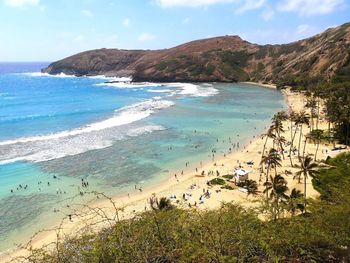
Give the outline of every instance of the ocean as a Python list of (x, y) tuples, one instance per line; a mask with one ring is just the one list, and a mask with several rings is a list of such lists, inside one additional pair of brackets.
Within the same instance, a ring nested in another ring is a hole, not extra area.
[[(193, 170), (200, 161), (209, 161), (213, 150), (219, 155), (223, 155), (238, 144), (242, 147), (265, 130), (273, 114), (285, 107), (283, 96), (279, 91), (247, 84), (201, 83), (130, 83), (127, 78), (85, 77), (78, 77), (64, 75), (52, 76), (40, 73), (40, 69), (49, 63), (0, 63), (0, 252), (10, 248), (16, 243), (24, 241), (36, 231), (49, 226), (53, 222), (64, 215), (63, 208), (71, 201), (70, 197), (77, 195), (82, 190), (81, 185), (82, 179), (89, 182), (88, 190), (103, 192), (110, 196), (122, 196), (133, 190), (135, 185), (149, 188), (165, 180), (181, 170)], [(88, 198), (83, 197), (78, 201), (89, 202)], [(187, 161), (190, 165), (185, 167)]]

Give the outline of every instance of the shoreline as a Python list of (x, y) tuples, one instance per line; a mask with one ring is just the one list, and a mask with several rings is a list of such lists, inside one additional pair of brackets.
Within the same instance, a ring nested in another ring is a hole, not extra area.
[(277, 89), (277, 86), (274, 84), (265, 83), (259, 82), (255, 82), (247, 81), (245, 82), (238, 82), (240, 83), (253, 85), (257, 86), (262, 87), (273, 89)]
[[(208, 172), (218, 170), (221, 175), (228, 173), (236, 166), (241, 163), (251, 171), (250, 179), (259, 181), (258, 166), (260, 160), (263, 141), (258, 134), (249, 144), (241, 146), (239, 150), (231, 153), (223, 157), (215, 158), (213, 162), (207, 161), (198, 172), (192, 171), (178, 176), (177, 180), (169, 174), (168, 178), (158, 185), (153, 186), (140, 193), (136, 189), (136, 194), (132, 193), (130, 197), (126, 196), (118, 197), (115, 196), (111, 199), (116, 203), (117, 207), (123, 209), (119, 216), (121, 220), (133, 217), (149, 208), (148, 200), (155, 194), (159, 197), (175, 195), (180, 202), (176, 205), (183, 208), (189, 207), (188, 203), (194, 206), (194, 202), (198, 202), (198, 198), (206, 190), (211, 191), (211, 198), (205, 200), (204, 204), (198, 205), (198, 209), (214, 209), (219, 207), (222, 202), (232, 202), (246, 206), (254, 205), (253, 201), (260, 199), (260, 195), (256, 198), (252, 197), (247, 197), (246, 193), (241, 192), (237, 189), (233, 190), (222, 189), (218, 186), (207, 187), (207, 181), (217, 177), (214, 175), (208, 175)], [(67, 235), (76, 235), (86, 224), (94, 221), (86, 214), (85, 217), (73, 218), (71, 223), (67, 218), (63, 221), (62, 228)], [(302, 94), (286, 91), (282, 91), (285, 98), (287, 109), (296, 107), (298, 111), (303, 108), (303, 98)], [(37, 248), (56, 240), (56, 234), (53, 230), (51, 234), (46, 232), (41, 233), (32, 240), (33, 247)], [(11, 258), (25, 255), (27, 250), (14, 248), (11, 250), (0, 253), (0, 260), (5, 262)], [(109, 200), (100, 200), (88, 205), (91, 207), (98, 208), (106, 208), (106, 214), (113, 214), (115, 211)], [(312, 197), (316, 197), (318, 194), (312, 187), (309, 181), (308, 190)], [(180, 199), (185, 192), (191, 194), (187, 201)], [(255, 164), (250, 167), (244, 163), (253, 159)], [(199, 177), (200, 171), (205, 170), (205, 177)], [(288, 184), (296, 185), (295, 182), (288, 180)], [(259, 183), (259, 191), (263, 185)], [(255, 82), (255, 85), (262, 86), (261, 84)], [(267, 88), (273, 88), (271, 84)], [(188, 188), (194, 185), (193, 189)]]

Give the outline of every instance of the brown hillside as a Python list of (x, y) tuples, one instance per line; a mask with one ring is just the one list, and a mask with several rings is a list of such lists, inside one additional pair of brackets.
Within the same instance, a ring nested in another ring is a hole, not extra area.
[(230, 82), (251, 80), (252, 81), (277, 82), (287, 78), (290, 76), (316, 79), (319, 77), (325, 79), (332, 77), (337, 70), (349, 63), (350, 53), (350, 22), (336, 28), (329, 29), (324, 32), (313, 37), (288, 44), (280, 45), (256, 45), (243, 40), (237, 36), (225, 36), (193, 41), (173, 48), (153, 51), (145, 50), (131, 50), (103, 49), (84, 52), (53, 63), (42, 71), (52, 74), (66, 73), (79, 76), (88, 75), (132, 76), (135, 81), (185, 81), (202, 82), (217, 81)]

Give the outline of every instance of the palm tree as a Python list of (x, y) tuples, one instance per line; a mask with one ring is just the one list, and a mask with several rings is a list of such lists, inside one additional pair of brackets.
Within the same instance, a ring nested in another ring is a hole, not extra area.
[[(274, 144), (277, 142), (277, 148), (280, 148), (282, 151), (283, 158), (284, 160), (283, 147), (282, 142), (284, 145), (285, 141), (285, 140), (283, 141), (281, 137), (281, 133), (284, 133), (283, 122), (283, 121), (287, 120), (288, 117), (285, 111), (280, 111), (274, 115), (272, 119), (272, 123), (271, 128), (274, 130), (275, 134), (276, 140), (274, 140)], [(273, 146), (274, 149), (274, 145), (273, 144)]]
[(282, 175), (275, 175), (274, 177), (270, 176), (270, 181), (264, 183), (265, 188), (264, 193), (268, 193), (270, 190), (270, 194), (268, 198), (272, 203), (273, 218), (274, 217), (275, 221), (280, 213), (280, 209), (281, 207), (280, 205), (281, 201), (287, 199), (288, 197), (286, 193), (288, 189), (287, 184), (287, 182)]
[(298, 122), (300, 125), (300, 133), (299, 137), (298, 152), (298, 156), (300, 159), (300, 149), (302, 133), (303, 128), (303, 124), (309, 125), (307, 124), (309, 124), (309, 120), (307, 116), (304, 111), (300, 113), (299, 112), (299, 117)]
[(275, 140), (276, 143), (278, 148), (279, 148), (282, 153), (283, 160), (285, 159), (284, 154), (284, 149), (283, 145), (284, 146), (286, 142), (286, 140), (284, 136), (278, 136)]
[(304, 211), (304, 205), (302, 200), (303, 196), (303, 195), (300, 190), (298, 190), (295, 188), (293, 188), (288, 198), (287, 204), (287, 208), (290, 213), (291, 213), (293, 217), (298, 209), (299, 210), (302, 212)]
[(264, 154), (265, 156), (265, 151), (267, 143), (267, 142), (269, 138), (274, 140), (276, 136), (275, 135), (273, 132), (274, 132), (273, 127), (274, 126), (270, 126), (268, 130), (265, 134), (262, 135), (262, 138), (266, 137), (265, 143), (264, 144), (261, 158), (263, 158)]
[[(290, 162), (292, 167), (293, 167), (292, 156), (293, 146), (297, 131), (297, 127), (299, 126), (299, 114), (294, 112), (291, 112), (290, 116), (291, 126), (291, 136), (290, 151), (289, 156), (290, 154)], [(292, 123), (294, 122), (295, 127), (294, 134), (293, 133), (293, 127)]]
[(254, 180), (249, 180), (249, 179), (245, 181), (245, 185), (246, 187), (248, 196), (251, 195), (257, 195), (259, 193), (258, 189), (258, 185), (256, 181)]
[(305, 106), (306, 108), (310, 109), (310, 115), (311, 113), (310, 120), (311, 118), (310, 127), (310, 131), (312, 131), (314, 127), (314, 118), (316, 114), (316, 101), (313, 95), (312, 97), (311, 95), (310, 99), (309, 97)]
[(313, 131), (311, 135), (312, 135), (312, 139), (316, 142), (317, 145), (314, 159), (316, 162), (317, 158), (317, 155), (319, 148), (320, 143), (322, 138), (323, 132), (322, 130), (317, 129)]
[(301, 176), (304, 178), (304, 213), (306, 212), (307, 198), (307, 192), (306, 194), (307, 188), (306, 190), (307, 179), (309, 176), (313, 178), (318, 174), (318, 169), (317, 171), (318, 165), (318, 164), (314, 162), (311, 156), (308, 155), (303, 158), (299, 158), (300, 165), (298, 165), (295, 167), (299, 169), (299, 171), (297, 171), (295, 176), (299, 178), (300, 180)]
[[(275, 168), (275, 176), (277, 173), (277, 167), (280, 167), (281, 165), (281, 159), (277, 151), (273, 148), (271, 148), (268, 154), (268, 155), (262, 157), (260, 164), (263, 165), (263, 164), (267, 165), (266, 172), (266, 181), (264, 182), (268, 182), (270, 169), (273, 168)], [(268, 191), (266, 191), (266, 196), (268, 199)]]
[(171, 204), (171, 200), (165, 197), (161, 197), (159, 200), (154, 196), (152, 196), (149, 201), (151, 208), (156, 211), (169, 210), (173, 208), (173, 205)]

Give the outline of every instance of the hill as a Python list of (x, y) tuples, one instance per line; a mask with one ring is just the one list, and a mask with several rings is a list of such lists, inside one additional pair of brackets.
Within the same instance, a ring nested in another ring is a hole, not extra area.
[(350, 22), (341, 26), (329, 29), (322, 33), (309, 38), (288, 44), (278, 45), (259, 45), (250, 43), (237, 36), (225, 36), (193, 41), (173, 48), (160, 50), (134, 50), (102, 49), (83, 52), (53, 63), (41, 71), (51, 74), (65, 73), (80, 76), (87, 75), (132, 76), (134, 81), (179, 81), (200, 82), (219, 81), (224, 82), (249, 81), (255, 81), (291, 84), (303, 78), (308, 80), (329, 79), (333, 77), (337, 71), (349, 64), (350, 58)]

